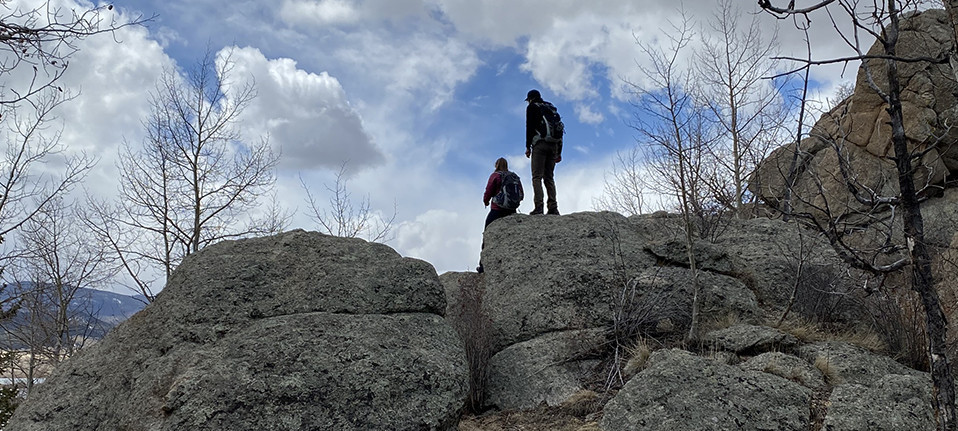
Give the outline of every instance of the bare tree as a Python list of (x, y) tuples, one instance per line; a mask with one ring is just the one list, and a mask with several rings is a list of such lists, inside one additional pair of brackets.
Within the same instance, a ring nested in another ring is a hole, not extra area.
[(344, 237), (361, 237), (373, 242), (389, 241), (393, 223), (397, 216), (397, 209), (395, 203), (392, 215), (386, 217), (372, 210), (368, 195), (355, 204), (346, 184), (346, 163), (342, 163), (333, 187), (326, 185), (326, 190), (331, 194), (327, 206), (320, 205), (302, 178), (301, 183), (307, 195), (306, 201), (310, 211), (307, 215), (319, 225), (329, 235)]
[(271, 210), (265, 217), (251, 217), (261, 206), (260, 199), (269, 192), (275, 181), (274, 169), (279, 157), (271, 150), (266, 136), (257, 143), (244, 142), (236, 123), (240, 115), (257, 95), (252, 81), (234, 82), (232, 52), (221, 53), (219, 57), (210, 51), (184, 78), (171, 69), (164, 72), (151, 98), (153, 110), (145, 123), (147, 137), (140, 148), (127, 143), (120, 157), (121, 184), (118, 205), (95, 204), (92, 223), (122, 262), (125, 274), (132, 279), (135, 287), (149, 299), (157, 292), (152, 282), (168, 277), (184, 257), (220, 240), (268, 233), (278, 227), (276, 221), (270, 219)]
[[(921, 191), (916, 185), (915, 177), (925, 152), (909, 146), (905, 132), (898, 67), (899, 63), (921, 61), (946, 62), (950, 59), (913, 58), (897, 51), (901, 8), (916, 8), (919, 2), (888, 0), (884, 2), (864, 3), (842, 0), (819, 0), (808, 6), (796, 6), (794, 0), (784, 7), (772, 4), (771, 0), (760, 0), (759, 5), (766, 11), (781, 18), (795, 17), (805, 23), (810, 22), (809, 15), (819, 11), (829, 16), (833, 24), (840, 14), (846, 15), (852, 25), (851, 35), (839, 32), (839, 36), (855, 51), (855, 55), (840, 59), (805, 62), (805, 67), (820, 64), (861, 60), (869, 87), (884, 103), (888, 114), (894, 161), (898, 175), (899, 194), (895, 196), (880, 196), (849, 182), (849, 192), (862, 204), (873, 208), (882, 207), (887, 211), (901, 214), (904, 243), (900, 249), (906, 254), (903, 258), (889, 264), (878, 265), (872, 260), (859, 258), (849, 249), (839, 249), (840, 253), (853, 265), (880, 275), (908, 267), (913, 288), (920, 296), (924, 309), (928, 339), (928, 354), (935, 394), (934, 403), (939, 430), (955, 430), (958, 426), (956, 419), (954, 383), (946, 350), (946, 320), (938, 294), (934, 287), (934, 277), (929, 249), (924, 237), (924, 224), (921, 212)], [(874, 37), (879, 43), (881, 50), (875, 53), (865, 53), (858, 44), (860, 32)], [(946, 5), (954, 20), (954, 2), (949, 0)], [(834, 245), (837, 239), (833, 230), (825, 230)], [(881, 73), (887, 82), (882, 85), (877, 84), (875, 79)], [(850, 177), (843, 172), (845, 180)]]
[(714, 122), (721, 132), (717, 141), (709, 147), (711, 155), (708, 165), (714, 168), (706, 178), (710, 196), (724, 207), (734, 211), (737, 216), (743, 217), (743, 206), (748, 200), (745, 194), (746, 182), (757, 164), (767, 153), (782, 130), (783, 123), (788, 117), (782, 94), (786, 79), (779, 79), (777, 83), (766, 78), (774, 73), (776, 63), (771, 58), (777, 54), (778, 41), (775, 36), (767, 37), (761, 32), (758, 17), (754, 15), (746, 27), (741, 23), (742, 11), (729, 0), (720, 0), (717, 11), (708, 23), (710, 31), (703, 31), (702, 49), (696, 53), (696, 89), (700, 104), (707, 107), (710, 112), (709, 119)]
[(74, 206), (69, 206), (60, 198), (56, 198), (35, 217), (26, 223), (18, 235), (18, 251), (9, 275), (18, 303), (18, 318), (0, 324), (6, 333), (25, 346), (29, 352), (27, 376), (29, 389), (32, 385), (34, 373), (40, 364), (55, 365), (77, 352), (91, 336), (91, 331), (96, 329), (96, 311), (88, 300), (84, 303), (80, 296), (85, 289), (96, 288), (115, 274), (116, 270), (108, 254), (109, 250), (99, 244), (90, 232), (77, 222), (77, 213)]
[(60, 166), (60, 171), (55, 173), (45, 169), (45, 165), (53, 162), (63, 152), (59, 141), (60, 131), (49, 127), (53, 110), (67, 100), (58, 93), (48, 92), (31, 100), (30, 108), (12, 111), (3, 120), (7, 130), (0, 131), (0, 135), (6, 142), (6, 149), (0, 159), (0, 242), (8, 234), (18, 229), (42, 212), (44, 208), (79, 182), (94, 164), (94, 160), (83, 155), (56, 160)]
[(649, 190), (648, 182), (644, 178), (648, 173), (644, 166), (643, 152), (638, 146), (634, 146), (626, 152), (617, 152), (613, 163), (612, 170), (606, 177), (602, 196), (594, 201), (593, 206), (598, 209), (618, 212), (628, 216), (642, 214), (647, 205), (645, 195)]
[(30, 76), (15, 83), (7, 79), (0, 83), (0, 106), (16, 109), (18, 105), (49, 90), (62, 91), (56, 82), (65, 74), (70, 59), (78, 50), (78, 42), (90, 36), (105, 33), (112, 33), (124, 27), (140, 25), (152, 19), (141, 16), (127, 22), (117, 22), (112, 4), (105, 4), (85, 9), (68, 9), (45, 1), (32, 8), (23, 7), (22, 3), (3, 0), (0, 4), (0, 57), (0, 76), (9, 76), (15, 73), (23, 74), (25, 68)]
[(706, 211), (703, 197), (702, 166), (703, 156), (711, 142), (709, 126), (704, 116), (704, 108), (696, 104), (693, 95), (694, 77), (689, 66), (680, 63), (681, 55), (693, 38), (688, 17), (683, 13), (683, 22), (673, 28), (669, 34), (670, 45), (667, 50), (659, 49), (638, 42), (640, 48), (650, 62), (650, 66), (639, 66), (647, 83), (645, 87), (632, 84), (635, 109), (633, 128), (639, 132), (641, 140), (647, 144), (649, 163), (666, 192), (675, 196), (682, 216), (689, 264), (692, 275), (693, 294), (691, 323), (688, 334), (690, 339), (697, 336), (699, 296), (698, 273), (694, 256), (694, 239), (696, 235), (695, 214), (702, 214)]

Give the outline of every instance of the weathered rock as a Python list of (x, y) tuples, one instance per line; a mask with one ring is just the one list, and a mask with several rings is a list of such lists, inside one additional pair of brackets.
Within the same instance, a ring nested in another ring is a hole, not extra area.
[(482, 253), (486, 301), (494, 325), (495, 351), (549, 332), (606, 327), (612, 320), (614, 302), (625, 286), (629, 276), (655, 264), (655, 260), (643, 250), (647, 239), (637, 232), (624, 216), (607, 212), (603, 213), (578, 213), (556, 217), (516, 215), (498, 220), (486, 229), (484, 239), (486, 246)]
[[(827, 217), (818, 210), (827, 202), (831, 217), (846, 216), (864, 207), (850, 195), (839, 169), (839, 160), (845, 158), (849, 161), (849, 176), (854, 182), (883, 196), (897, 195), (898, 185), (888, 114), (881, 98), (869, 85), (866, 68), (871, 70), (870, 78), (884, 92), (889, 88), (883, 59), (874, 58), (865, 62), (859, 69), (853, 94), (819, 119), (800, 146), (802, 152), (795, 184), (793, 204), (796, 211)], [(909, 150), (929, 148), (927, 154), (921, 158), (915, 177), (918, 187), (928, 184), (941, 184), (947, 176), (958, 172), (958, 132), (952, 126), (958, 119), (958, 86), (950, 64), (927, 62), (898, 62), (904, 127)], [(898, 52), (906, 52), (912, 57), (944, 58), (955, 49), (951, 22), (944, 10), (928, 10), (908, 15), (900, 21)], [(762, 200), (778, 207), (784, 194), (784, 181), (794, 153), (794, 143), (775, 150), (757, 169), (748, 189)], [(870, 56), (882, 53), (881, 45), (877, 41), (869, 51)]]
[(511, 410), (531, 408), (544, 403), (550, 406), (557, 406), (585, 388), (586, 378), (598, 363), (594, 353), (605, 341), (605, 331), (598, 329), (567, 331), (543, 335), (530, 340), (512, 345), (493, 356), (489, 366), (489, 379), (487, 384), (488, 404), (500, 409)]
[(824, 423), (824, 429), (830, 431), (854, 431), (863, 430), (886, 431), (913, 430), (932, 430), (937, 428), (934, 414), (931, 378), (927, 375), (901, 375), (891, 374), (882, 377), (870, 385), (849, 384), (836, 387), (829, 398), (829, 407)]
[[(729, 219), (721, 220), (720, 233), (713, 243), (698, 241), (695, 247), (697, 261), (704, 269), (736, 278), (753, 291), (760, 304), (767, 308), (780, 308), (789, 302), (798, 272), (799, 264), (803, 265), (806, 275), (812, 271), (827, 272), (834, 275), (827, 278), (839, 281), (845, 265), (837, 255), (832, 247), (818, 235), (803, 228), (798, 224), (763, 218), (745, 220)], [(678, 229), (679, 217), (634, 216), (628, 219), (647, 235), (654, 236), (656, 232), (670, 232)], [(670, 253), (665, 253), (662, 248), (650, 245), (650, 252), (668, 261), (682, 261), (681, 253), (685, 253), (685, 247), (677, 244)], [(841, 293), (833, 295), (833, 300), (842, 302), (842, 307), (853, 314), (855, 302), (838, 286), (823, 286), (823, 290)], [(662, 243), (662, 239), (656, 239), (651, 244)]]
[(294, 231), (270, 237), (219, 243), (187, 258), (172, 276), (166, 288), (150, 306), (120, 326), (105, 339), (66, 362), (17, 410), (9, 429), (25, 430), (116, 430), (120, 429), (173, 430), (294, 430), (303, 429), (386, 430), (454, 429), (467, 392), (467, 370), (462, 344), (449, 324), (440, 316), (445, 306), (442, 288), (433, 268), (425, 262), (402, 257), (386, 246), (301, 231)]
[(798, 384), (766, 373), (747, 371), (735, 366), (726, 365), (679, 350), (659, 350), (649, 358), (649, 366), (628, 382), (605, 407), (600, 427), (607, 431), (632, 430), (769, 430), (807, 430), (809, 426), (809, 412), (810, 390)]
[(848, 384), (872, 385), (888, 374), (919, 376), (923, 373), (901, 364), (888, 357), (872, 353), (860, 347), (841, 342), (820, 342), (801, 346), (796, 349), (796, 355), (820, 367), (826, 367), (831, 371), (825, 373), (832, 385)]
[[(725, 250), (714, 244), (703, 240), (698, 239), (693, 241), (693, 248), (696, 265), (699, 270), (724, 274), (730, 274), (734, 270), (728, 254)], [(646, 248), (652, 255), (672, 265), (689, 267), (689, 260), (687, 242), (685, 238), (667, 238), (660, 240), (652, 240)]]
[(707, 333), (703, 338), (704, 343), (716, 349), (728, 351), (741, 355), (755, 355), (775, 350), (790, 349), (798, 345), (799, 340), (793, 336), (777, 329), (764, 326), (739, 324)]
[(440, 275), (439, 278), (444, 290), (446, 302), (445, 315), (448, 318), (453, 315), (460, 315), (464, 305), (463, 300), (470, 301), (481, 301), (483, 294), (482, 275), (474, 272), (452, 272), (451, 271)]
[(822, 372), (815, 368), (807, 361), (791, 355), (780, 352), (767, 352), (749, 359), (738, 366), (746, 370), (765, 372), (771, 374), (793, 381), (811, 389), (816, 390), (824, 388), (826, 385)]
[[(684, 268), (668, 267), (652, 267), (641, 271), (630, 282), (629, 298), (633, 298), (630, 304), (635, 316), (645, 316), (651, 326), (661, 326), (665, 321), (684, 329), (690, 326), (693, 296), (694, 296), (692, 272)], [(702, 321), (717, 320), (732, 314), (746, 319), (757, 314), (759, 309), (755, 296), (743, 283), (733, 277), (705, 272), (699, 272), (697, 282), (700, 289), (699, 308)]]

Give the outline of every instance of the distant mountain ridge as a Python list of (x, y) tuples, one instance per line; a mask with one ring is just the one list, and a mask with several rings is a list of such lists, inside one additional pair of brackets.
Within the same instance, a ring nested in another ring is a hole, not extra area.
[[(96, 289), (80, 288), (71, 302), (71, 310), (82, 310), (85, 315), (88, 311), (93, 317), (87, 322), (82, 322), (90, 327), (90, 337), (97, 339), (101, 338), (113, 328), (147, 306), (147, 299), (141, 295), (132, 296)], [(4, 327), (9, 328), (24, 324), (25, 318), (25, 312), (21, 310), (13, 318), (6, 322), (0, 322)], [(15, 295), (14, 289), (8, 287), (0, 291), (0, 301), (6, 301)], [(23, 283), (23, 287), (29, 289), (30, 283)]]

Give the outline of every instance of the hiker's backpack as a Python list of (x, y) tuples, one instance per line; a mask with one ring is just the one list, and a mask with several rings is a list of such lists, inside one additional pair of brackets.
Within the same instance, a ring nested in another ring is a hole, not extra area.
[(500, 173), (502, 185), (500, 191), (492, 198), (492, 202), (502, 209), (517, 209), (524, 196), (519, 176), (510, 171)]
[(548, 142), (558, 142), (562, 141), (564, 130), (564, 125), (558, 112), (554, 105), (547, 101), (539, 101), (534, 103), (536, 104), (543, 116), (544, 133), (540, 132), (540, 138)]

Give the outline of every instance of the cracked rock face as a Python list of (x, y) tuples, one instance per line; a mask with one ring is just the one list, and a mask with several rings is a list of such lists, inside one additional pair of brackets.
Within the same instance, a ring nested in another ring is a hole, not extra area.
[[(871, 71), (872, 83), (885, 92), (889, 87), (883, 59), (871, 59), (859, 68), (853, 94), (826, 113), (816, 122), (808, 137), (801, 140), (793, 202), (797, 213), (808, 212), (817, 217), (826, 217), (821, 210), (827, 206), (833, 217), (846, 211), (860, 211), (865, 208), (849, 193), (847, 184), (839, 173), (840, 161), (847, 161), (850, 181), (864, 190), (872, 190), (882, 196), (898, 195), (898, 173), (894, 162), (889, 115), (885, 103), (869, 83), (867, 71)], [(909, 151), (927, 150), (917, 163), (915, 177), (917, 188), (929, 184), (942, 184), (946, 177), (958, 171), (958, 129), (952, 126), (958, 122), (958, 84), (950, 63), (916, 62), (898, 62), (898, 69), (905, 134)], [(913, 57), (944, 58), (955, 49), (950, 21), (945, 10), (927, 10), (922, 12), (908, 15), (901, 20), (897, 52)], [(786, 174), (790, 171), (795, 145), (791, 143), (777, 149), (758, 166), (749, 186), (750, 191), (763, 200), (779, 208), (785, 195)], [(882, 47), (877, 41), (869, 51), (870, 55), (882, 54)]]
[(302, 231), (294, 231), (270, 237), (219, 243), (189, 257), (180, 266), (156, 301), (95, 345), (63, 364), (16, 412), (9, 429), (26, 430), (290, 430), (313, 429), (360, 430), (454, 430), (467, 390), (467, 369), (462, 344), (442, 315), (445, 304), (443, 289), (433, 268), (427, 262), (404, 258), (387, 246)]

